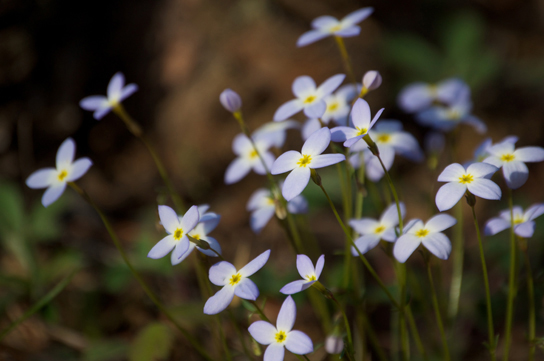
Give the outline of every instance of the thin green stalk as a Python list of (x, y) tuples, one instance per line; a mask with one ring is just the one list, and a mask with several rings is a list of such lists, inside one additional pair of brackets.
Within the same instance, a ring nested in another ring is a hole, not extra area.
[(474, 207), (474, 205), (470, 205), (472, 210), (473, 218), (477, 236), (482, 266), (482, 270), (484, 281), (485, 290), (486, 296), (487, 316), (488, 332), (488, 348), (491, 356), (491, 360), (495, 361), (496, 357), (495, 353), (496, 349), (494, 331), (492, 311), (490, 292), (488, 276), (483, 246), (482, 242), (478, 223)]
[(33, 315), (43, 307), (49, 303), (69, 284), (77, 269), (74, 269), (67, 275), (52, 289), (44, 296), (40, 299), (29, 309), (20, 317), (14, 321), (6, 328), (0, 333), (0, 341), (8, 334), (29, 317)]
[[(346, 194), (344, 208), (344, 219), (346, 223), (351, 219), (352, 211), (352, 185), (351, 178), (350, 169), (348, 165), (349, 163), (345, 161), (345, 186), (344, 186)], [(352, 258), (351, 251), (351, 246), (348, 240), (345, 243), (344, 263), (343, 284), (344, 289), (348, 289), (350, 283), (351, 269), (351, 262)], [(349, 148), (346, 148), (346, 159), (350, 158), (349, 157)], [(340, 166), (340, 163), (336, 164)]]
[(379, 341), (374, 330), (373, 330), (372, 326), (364, 313), (361, 313), (360, 315), (362, 322), (364, 328), (367, 334), (371, 344), (378, 357), (379, 361), (387, 361), (387, 357), (383, 349), (380, 345)]
[(250, 302), (254, 305), (262, 320), (267, 322), (271, 323), (271, 322), (264, 313), (259, 306), (256, 301), (252, 301)]
[[(344, 321), (348, 342), (348, 353), (353, 354), (353, 342), (351, 330), (349, 322), (347, 316), (343, 307), (342, 306), (330, 291), (329, 292), (331, 297), (330, 297), (336, 304), (342, 315)], [(317, 283), (321, 284), (317, 280), (316, 285)]]
[(534, 361), (535, 352), (536, 350), (536, 341), (535, 337), (536, 323), (535, 299), (534, 292), (534, 284), (531, 265), (529, 256), (527, 250), (527, 245), (525, 239), (519, 238), (520, 247), (524, 256), (525, 264), (526, 264), (527, 282), (528, 308), (528, 337), (530, 346), (529, 350), (529, 354), (528, 361)]
[(342, 37), (338, 36), (335, 36), (335, 39), (343, 60), (344, 66), (350, 78), (350, 81), (355, 84), (357, 83), (357, 80), (354, 74), (350, 59)]
[(399, 286), (400, 291), (399, 298), (399, 327), (400, 335), (401, 351), (402, 349), (401, 355), (403, 360), (409, 360), (409, 343), (406, 325), (405, 312), (406, 286), (406, 268), (404, 264), (400, 263), (395, 260), (397, 272), (397, 278)]
[(457, 316), (459, 308), (459, 304), (460, 298), (463, 273), (464, 251), (463, 222), (463, 208), (460, 202), (455, 206), (454, 210), (457, 221), (457, 223), (453, 231), (454, 232), (453, 239), (452, 264), (452, 277), (450, 287), (448, 310), (448, 317), (451, 323), (453, 322)]
[(240, 340), (243, 350), (244, 354), (249, 358), (247, 359), (253, 360), (254, 358), (252, 354), (247, 347), (244, 336), (241, 331), (237, 321), (232, 311), (230, 309), (226, 311), (228, 311), (229, 317), (237, 335)]
[(100, 209), (88, 195), (88, 194), (73, 182), (68, 182), (68, 185), (74, 189), (79, 195), (93, 207), (100, 217), (110, 236), (121, 256), (123, 260), (135, 278), (148, 296), (157, 307), (168, 319), (184, 336), (201, 356), (207, 360), (212, 361), (214, 360), (196, 340), (191, 334), (180, 325), (166, 308), (159, 300), (130, 262), (121, 244), (108, 219)]
[(382, 160), (379, 154), (379, 153), (376, 155), (383, 169), (388, 183), (392, 194), (393, 194), (397, 209), (399, 222), (399, 235), (400, 237), (403, 233), (403, 221), (402, 212), (401, 212), (399, 199), (396, 190), (389, 173)]
[(410, 305), (408, 304), (405, 310), (409, 326), (417, 348), (420, 353), (425, 361), (428, 360), (428, 357), (416, 325), (411, 309)]
[(437, 294), (433, 279), (431, 267), (431, 263), (429, 259), (426, 259), (427, 267), (427, 272), (431, 289), (431, 294), (433, 306), (434, 309), (438, 327), (441, 335), (444, 351), (444, 355), (443, 360), (448, 361), (451, 359), (447, 340), (443, 324), (438, 301)]
[(503, 361), (508, 361), (510, 348), (514, 301), (517, 292), (516, 281), (516, 246), (514, 228), (514, 224), (513, 200), (512, 191), (508, 186), (508, 201), (510, 213), (510, 257), (509, 280), (509, 284), (507, 302), (507, 309), (505, 323), (504, 349), (503, 356)]

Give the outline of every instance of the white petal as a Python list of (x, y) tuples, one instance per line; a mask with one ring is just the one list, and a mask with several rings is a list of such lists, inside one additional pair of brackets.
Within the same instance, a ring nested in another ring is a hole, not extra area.
[(422, 242), (425, 247), (433, 254), (440, 259), (444, 260), (448, 259), (450, 253), (452, 248), (451, 243), (447, 236), (442, 233), (433, 233), (424, 238)]
[(313, 157), (311, 162), (310, 165), (311, 168), (316, 169), (326, 167), (333, 164), (336, 164), (345, 160), (345, 155), (341, 154), (322, 154)]
[(69, 165), (73, 162), (75, 151), (75, 143), (72, 138), (67, 138), (61, 145), (58, 150), (56, 156), (56, 166), (58, 170)]
[(533, 236), (535, 227), (535, 222), (533, 221), (529, 221), (516, 225), (514, 229), (515, 234), (521, 237), (525, 238), (529, 238)]
[(544, 148), (535, 146), (533, 147), (523, 147), (516, 150), (513, 154), (516, 160), (523, 162), (539, 162), (544, 161)]
[(326, 16), (321, 16), (314, 19), (311, 24), (313, 28), (328, 28), (333, 27), (339, 24), (339, 21), (335, 18), (331, 16), (325, 15)]
[(149, 252), (147, 256), (148, 257), (154, 259), (158, 259), (163, 257), (167, 255), (174, 248), (177, 243), (173, 236), (169, 235), (168, 235), (158, 242)]
[(413, 219), (404, 225), (403, 233), (406, 234), (408, 233), (415, 234), (415, 231), (416, 233), (418, 229), (424, 228), (424, 222), (418, 219)]
[(464, 175), (466, 171), (465, 170), (465, 169), (462, 165), (457, 163), (455, 163), (448, 165), (442, 172), (439, 176), (438, 179), (439, 182), (458, 182), (460, 177)]
[(475, 179), (471, 183), (467, 185), (468, 190), (474, 195), (485, 199), (492, 200), (496, 200), (500, 199), (502, 194), (499, 186), (490, 180), (486, 179)]
[(288, 283), (288, 284), (281, 288), (279, 292), (288, 295), (294, 294), (302, 291), (310, 287), (314, 282), (308, 282), (308, 281), (304, 279), (305, 280), (298, 280)]
[(311, 173), (310, 168), (306, 167), (298, 167), (293, 170), (286, 178), (282, 190), (282, 194), (287, 201), (291, 200), (297, 196), (304, 190), (308, 183), (310, 178)]
[[(378, 245), (380, 241), (380, 235), (374, 234), (367, 234), (369, 235), (364, 235), (355, 240), (355, 244), (357, 248), (361, 254), (364, 254)], [(356, 247), (352, 247), (352, 255), (354, 256), (358, 256), (359, 254), (355, 248)]]
[(430, 233), (440, 232), (451, 227), (457, 223), (457, 220), (453, 217), (447, 214), (438, 214), (429, 219), (425, 225), (425, 227)]
[(313, 344), (311, 339), (306, 334), (302, 332), (297, 330), (293, 330), (288, 334), (284, 344), (286, 349), (295, 354), (302, 355), (307, 354), (313, 352)]
[(93, 117), (97, 120), (100, 120), (111, 111), (112, 107), (108, 104), (103, 107), (98, 109), (93, 113)]
[(174, 266), (180, 263), (184, 260), (191, 254), (195, 247), (196, 247), (194, 243), (190, 242), (188, 242), (188, 246), (187, 250), (178, 257), (178, 252), (175, 252), (177, 248), (174, 248), (174, 252), (172, 252), (171, 255), (171, 264)]
[(303, 102), (298, 99), (294, 99), (287, 102), (280, 106), (277, 110), (274, 115), (274, 121), (283, 121), (302, 110), (304, 107)]
[(237, 155), (241, 155), (252, 151), (253, 149), (253, 145), (252, 145), (250, 140), (246, 135), (241, 133), (236, 135), (233, 140), (232, 147), (233, 152)]
[(178, 261), (187, 253), (190, 247), (189, 246), (190, 242), (186, 235), (183, 235), (181, 239), (177, 242), (171, 255), (171, 261), (172, 265), (175, 265), (179, 263)]
[(257, 321), (252, 323), (248, 329), (249, 332), (254, 339), (259, 343), (263, 345), (269, 345), (275, 341), (275, 334), (277, 333), (277, 329), (273, 325), (268, 322), (264, 321)]
[(303, 140), (307, 140), (312, 134), (322, 128), (321, 124), (317, 118), (312, 118), (314, 119), (308, 119), (304, 124), (301, 130), (301, 133)]
[(400, 108), (409, 113), (414, 113), (423, 110), (431, 105), (433, 98), (429, 90), (429, 85), (424, 83), (420, 82), (411, 84), (404, 88), (400, 93), (397, 100)]
[(335, 142), (344, 142), (348, 139), (352, 138), (357, 137), (357, 130), (353, 128), (344, 126), (340, 126), (330, 129), (331, 133), (331, 140)]
[(394, 245), (393, 252), (395, 257), (399, 262), (404, 263), (408, 258), (417, 248), (421, 242), (420, 241), (419, 237), (411, 234), (405, 234), (398, 238)]
[(243, 278), (235, 287), (234, 293), (239, 297), (245, 299), (255, 301), (259, 295), (259, 291), (255, 283), (247, 278)]
[(323, 100), (316, 100), (311, 104), (304, 107), (304, 113), (307, 117), (312, 118), (320, 118), (325, 114), (327, 106), (325, 101)]
[(514, 160), (509, 162), (505, 162), (503, 165), (503, 174), (508, 187), (512, 189), (516, 189), (522, 186), (527, 181), (528, 177), (528, 169), (526, 165), (520, 161)]
[(533, 220), (543, 214), (544, 214), (544, 204), (536, 204), (534, 205), (533, 205), (527, 209), (524, 215), (524, 221)]
[(344, 147), (349, 148), (355, 145), (359, 140), (363, 138), (364, 134), (346, 140), (343, 144)]
[(358, 98), (353, 107), (351, 115), (353, 124), (357, 127), (361, 128), (361, 129), (365, 128), (369, 128), (371, 120), (371, 115), (370, 108), (368, 104), (364, 99)]
[[(199, 251), (206, 255), (210, 257), (217, 257), (216, 251), (221, 256), (222, 252), (221, 247), (219, 243), (215, 238), (208, 236), (204, 237), (206, 238), (200, 238), (203, 240), (207, 242), (210, 246), (210, 250), (202, 249), (198, 247), (197, 248)], [(212, 250), (213, 249), (216, 252), (212, 251)]]
[(111, 79), (108, 85), (107, 94), (110, 101), (115, 99), (119, 99), (125, 82), (124, 76), (121, 72), (117, 72)]
[(485, 163), (487, 163), (497, 167), (498, 168), (502, 167), (504, 163), (499, 157), (495, 156), (489, 156), (482, 161)]
[(204, 234), (208, 234), (215, 229), (220, 221), (221, 217), (221, 216), (217, 214), (212, 212), (201, 215), (205, 212), (200, 213), (200, 206), (199, 209), (199, 214), (201, 214), (200, 220), (199, 223), (203, 225), (204, 233)]
[(121, 92), (118, 101), (120, 102), (124, 100), (134, 93), (138, 90), (138, 86), (136, 84), (132, 83), (124, 87)]
[(505, 154), (511, 154), (514, 152), (515, 146), (515, 142), (513, 142), (509, 140), (503, 140), (503, 141), (488, 148), (488, 152), (493, 155), (499, 157), (500, 157)]
[[(167, 206), (162, 205), (158, 207), (159, 216), (161, 223), (167, 232), (171, 234), (175, 232), (176, 229), (180, 227), (179, 219), (175, 211), (171, 208)], [(183, 229), (184, 232), (188, 232), (188, 230)]]
[(308, 202), (303, 196), (299, 195), (288, 202), (287, 207), (288, 211), (293, 214), (297, 214), (306, 213), (308, 212)]
[(297, 47), (302, 47), (308, 45), (324, 38), (330, 35), (331, 35), (331, 33), (318, 30), (311, 30), (301, 35), (297, 41)]
[(26, 179), (26, 185), (31, 188), (34, 189), (47, 188), (55, 182), (55, 178), (57, 174), (57, 170), (54, 168), (44, 168), (46, 169), (41, 169), (34, 172)]
[(296, 317), (296, 306), (294, 301), (291, 296), (288, 296), (283, 303), (278, 314), (276, 325), (276, 328), (281, 331), (287, 332), (291, 331), (295, 321)]
[(61, 182), (50, 186), (44, 193), (42, 197), (42, 204), (46, 207), (47, 207), (54, 202), (61, 196), (64, 191), (66, 187), (66, 182)]
[(457, 182), (451, 182), (442, 186), (438, 191), (436, 195), (435, 201), (438, 208), (441, 212), (450, 209), (462, 198), (466, 191), (467, 186)]
[(242, 276), (245, 277), (249, 277), (259, 270), (265, 265), (268, 260), (270, 254), (270, 250), (267, 250), (261, 254), (251, 261), (241, 269), (237, 272)]
[(264, 188), (260, 188), (255, 191), (251, 196), (246, 206), (246, 210), (251, 211), (264, 207), (268, 205), (269, 205), (269, 201), (271, 196), (271, 194), (270, 190)]
[(277, 343), (271, 343), (266, 349), (264, 354), (263, 361), (283, 361), (285, 352), (285, 348), (284, 348), (283, 344)]
[(506, 229), (510, 228), (511, 224), (510, 221), (505, 220), (501, 218), (493, 218), (489, 220), (488, 220), (486, 224), (485, 223), (484, 233), (487, 237), (488, 236), (494, 235)]
[(292, 87), (293, 94), (298, 98), (303, 98), (309, 93), (315, 93), (316, 89), (316, 85), (314, 81), (311, 77), (307, 76), (298, 76), (294, 81)]
[(297, 167), (297, 163), (302, 157), (302, 153), (295, 151), (287, 151), (278, 157), (273, 164), (271, 168), (271, 174), (275, 175), (287, 172), (292, 170)]
[[(380, 222), (385, 225), (389, 228), (395, 226), (399, 224), (399, 219), (397, 207), (395, 203), (389, 206), (383, 213), (380, 219)], [(401, 213), (401, 217), (404, 219), (406, 212), (406, 208), (403, 202), (399, 202), (399, 205)]]
[(357, 24), (364, 20), (372, 14), (374, 10), (372, 7), (366, 7), (355, 11), (345, 16), (341, 21), (342, 23), (349, 24)]
[(245, 158), (239, 157), (232, 161), (226, 170), (224, 180), (226, 184), (231, 184), (235, 183), (239, 181), (247, 175), (251, 169), (251, 165)]
[(489, 179), (499, 168), (496, 167), (488, 163), (474, 163), (467, 167), (466, 173), (472, 175), (476, 178), (485, 178)]
[(357, 220), (353, 219), (349, 221), (349, 225), (356, 231), (360, 234), (372, 234), (374, 233), (376, 228), (380, 227), (380, 222), (370, 218), (363, 218)]
[(81, 100), (79, 104), (81, 108), (86, 109), (84, 110), (94, 111), (104, 107), (104, 106), (108, 104), (108, 99), (104, 96), (90, 96)]
[(219, 286), (223, 286), (227, 284), (230, 278), (237, 273), (236, 268), (230, 263), (225, 261), (221, 261), (211, 266), (209, 270), (209, 278), (211, 282), (215, 285)]
[(307, 278), (315, 274), (315, 270), (312, 262), (309, 257), (303, 254), (298, 254), (300, 255), (297, 255), (296, 263), (297, 269), (299, 273), (302, 278)]
[(194, 204), (185, 214), (180, 222), (183, 229), (184, 233), (187, 233), (191, 231), (198, 223), (200, 219), (200, 216), (198, 211), (198, 207)]
[(272, 204), (271, 206), (264, 207), (253, 211), (250, 217), (250, 226), (252, 230), (256, 233), (260, 233), (260, 232), (266, 225), (273, 216), (275, 212), (275, 208)]
[(485, 123), (480, 119), (478, 117), (471, 115), (469, 115), (463, 119), (462, 122), (463, 123), (470, 125), (475, 129), (478, 133), (483, 134), (487, 131), (487, 127)]
[(316, 279), (319, 279), (323, 269), (325, 260), (325, 256), (323, 255), (321, 255), (316, 263), (315, 271)]
[(209, 298), (205, 304), (203, 312), (210, 315), (216, 314), (226, 309), (232, 301), (234, 294), (234, 288), (230, 286), (225, 286), (220, 290), (213, 296)]
[(337, 74), (329, 78), (324, 82), (317, 88), (317, 93), (318, 97), (322, 98), (334, 92), (341, 84), (343, 82), (345, 78), (345, 74)]
[[(259, 158), (254, 159), (256, 160), (255, 161), (252, 166), (253, 170), (258, 174), (259, 174), (263, 175), (267, 173), (267, 169), (271, 169), (272, 166), (275, 160), (275, 156), (270, 152), (266, 151), (264, 153), (261, 149), (260, 151), (263, 160), (262, 162)], [(263, 162), (264, 160), (264, 164), (266, 164), (266, 168), (264, 167)]]
[(345, 37), (351, 37), (356, 36), (360, 34), (361, 29), (359, 26), (353, 25), (355, 26), (350, 26), (339, 30), (334, 32), (335, 37), (336, 36)]
[(92, 161), (88, 158), (84, 157), (86, 158), (81, 158), (77, 160), (73, 163), (70, 171), (66, 179), (67, 182), (72, 182), (78, 179), (84, 175), (92, 165)]

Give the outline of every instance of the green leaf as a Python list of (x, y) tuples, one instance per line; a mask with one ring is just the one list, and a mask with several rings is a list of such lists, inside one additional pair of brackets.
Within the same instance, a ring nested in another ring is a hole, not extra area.
[(24, 216), (23, 201), (20, 189), (16, 184), (6, 181), (0, 181), (0, 232), (4, 233), (8, 231), (19, 231), (22, 229), (24, 221)]
[(84, 352), (82, 359), (85, 361), (106, 361), (114, 359), (116, 360), (123, 359), (123, 356), (127, 353), (128, 345), (124, 341), (118, 340), (100, 340), (92, 343)]
[(154, 361), (167, 358), (169, 354), (173, 341), (172, 334), (168, 327), (160, 323), (152, 323), (140, 331), (130, 348), (129, 353), (129, 361)]

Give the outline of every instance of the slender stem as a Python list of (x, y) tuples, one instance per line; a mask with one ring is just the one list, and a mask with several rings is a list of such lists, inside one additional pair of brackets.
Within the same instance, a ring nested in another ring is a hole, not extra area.
[(212, 361), (214, 360), (187, 330), (185, 330), (160, 301), (153, 291), (149, 287), (131, 263), (109, 221), (102, 211), (100, 209), (88, 195), (88, 194), (73, 182), (68, 182), (68, 185), (74, 189), (78, 194), (93, 207), (100, 217), (110, 236), (125, 263), (144, 291), (161, 312), (167, 317), (184, 336), (201, 356), (207, 360)]
[(346, 330), (348, 342), (348, 353), (352, 354), (353, 352), (353, 342), (350, 325), (346, 314), (342, 306), (334, 296), (332, 293), (330, 293), (331, 297), (331, 299), (335, 302), (343, 317), (344, 322)]
[(395, 260), (397, 272), (397, 278), (399, 286), (400, 291), (399, 296), (399, 322), (400, 340), (402, 353), (401, 354), (403, 360), (409, 360), (409, 343), (406, 325), (405, 310), (406, 288), (406, 268), (404, 264), (400, 263)]
[(451, 359), (445, 332), (443, 324), (438, 301), (437, 294), (433, 279), (430, 260), (426, 259), (427, 267), (427, 272), (431, 289), (431, 294), (433, 306), (434, 309), (438, 327), (441, 335), (444, 352), (444, 356), (443, 360), (448, 361)]
[(528, 306), (528, 335), (530, 347), (528, 360), (532, 361), (534, 360), (536, 345), (535, 334), (536, 324), (535, 326), (536, 318), (535, 304), (534, 287), (534, 283), (533, 279), (532, 270), (529, 257), (527, 250), (526, 240), (521, 238), (519, 240), (520, 244), (520, 248), (522, 249), (526, 266), (527, 280)]
[[(351, 218), (352, 212), (352, 186), (349, 162), (344, 162), (345, 166), (345, 190), (346, 194), (344, 208), (344, 220), (347, 224)], [(348, 240), (345, 243), (344, 264), (343, 285), (346, 290), (349, 286), (350, 282), (351, 271), (351, 262), (352, 258), (351, 251), (351, 246)], [(346, 148), (346, 160), (349, 159), (349, 148)]]
[(517, 292), (516, 285), (516, 246), (514, 228), (514, 223), (513, 200), (512, 191), (508, 186), (508, 201), (510, 213), (510, 257), (509, 280), (509, 284), (507, 302), (507, 306), (505, 324), (504, 349), (503, 356), (503, 361), (508, 361), (511, 341), (511, 334), (513, 314), (514, 300)]
[(360, 315), (362, 322), (364, 328), (367, 334), (371, 344), (378, 357), (379, 361), (387, 361), (387, 357), (382, 347), (381, 347), (378, 339), (375, 332), (372, 327), (365, 314), (361, 313)]
[(463, 273), (464, 251), (463, 222), (463, 208), (461, 203), (459, 202), (455, 207), (454, 211), (457, 219), (457, 223), (454, 229), (452, 259), (452, 277), (450, 287), (448, 310), (448, 317), (451, 322), (457, 317), (459, 306)]
[(496, 360), (495, 349), (496, 349), (494, 331), (492, 311), (489, 283), (487, 269), (484, 252), (483, 246), (482, 242), (478, 223), (475, 211), (473, 204), (471, 207), (473, 216), (474, 224), (475, 225), (478, 242), (482, 267), (486, 297), (487, 314), (488, 334), (488, 347), (492, 361)]
[(269, 319), (266, 316), (259, 306), (256, 301), (251, 301), (251, 302), (255, 307), (261, 318), (263, 320), (267, 322), (271, 323)]
[(240, 340), (243, 350), (244, 354), (249, 358), (247, 359), (253, 360), (254, 358), (253, 356), (247, 347), (244, 336), (241, 331), (237, 321), (232, 311), (230, 309), (226, 311), (228, 311), (229, 317), (237, 335)]
[(410, 304), (408, 304), (405, 310), (409, 326), (413, 337), (417, 347), (424, 360), (428, 360), (428, 355), (427, 357), (426, 351), (424, 347), (413, 316), (411, 309)]
[(342, 37), (338, 36), (335, 36), (335, 39), (343, 60), (344, 66), (352, 83), (356, 84), (357, 80), (354, 74), (350, 59)]
[(384, 164), (379, 154), (378, 153), (377, 157), (383, 169), (388, 183), (392, 194), (393, 194), (397, 209), (399, 222), (399, 235), (400, 237), (403, 233), (403, 220), (402, 213), (400, 208), (400, 204), (398, 196), (396, 190), (389, 173)]

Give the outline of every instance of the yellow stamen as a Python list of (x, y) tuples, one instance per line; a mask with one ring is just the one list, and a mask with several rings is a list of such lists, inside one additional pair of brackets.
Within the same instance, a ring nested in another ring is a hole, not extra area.
[(241, 275), (238, 273), (237, 273), (230, 278), (229, 283), (232, 287), (233, 286), (237, 284), (241, 281)]
[(59, 181), (63, 181), (68, 175), (67, 171), (66, 170), (62, 170), (58, 175), (58, 179)]
[(358, 132), (357, 131), (357, 136), (363, 135), (367, 133), (368, 132), (367, 128), (362, 128), (356, 127), (356, 128)]
[(388, 143), (390, 141), (391, 137), (389, 134), (381, 134), (377, 136), (376, 141), (382, 143)]
[(304, 101), (305, 104), (309, 104), (313, 102), (316, 98), (316, 97), (317, 96), (311, 95), (307, 97)]
[(471, 183), (474, 179), (474, 177), (470, 174), (465, 174), (459, 178), (459, 182), (462, 184), (466, 184)]
[(314, 275), (308, 276), (310, 275), (306, 275), (306, 279), (309, 281), (316, 281), (316, 276)]
[(447, 114), (447, 119), (452, 120), (457, 120), (461, 117), (461, 113), (457, 110), (455, 109), (451, 109), (449, 110), (448, 110), (446, 114)]
[(383, 225), (378, 227), (373, 231), (377, 234), (378, 234), (384, 231), (385, 229), (385, 225), (384, 227)]
[(337, 102), (335, 102), (331, 104), (327, 107), (327, 111), (329, 112), (332, 112), (338, 109), (339, 105)]
[(430, 232), (426, 229), (421, 229), (417, 231), (415, 235), (419, 237), (424, 237), (428, 235), (429, 233)]
[(505, 154), (501, 156), (501, 160), (505, 162), (509, 162), (514, 160), (515, 158), (516, 157), (512, 154)]
[(514, 217), (514, 224), (519, 224), (523, 223), (523, 218), (518, 217)]
[(257, 157), (258, 155), (257, 151), (254, 148), (250, 154), (250, 158), (253, 159)]
[(200, 240), (200, 235), (198, 234), (194, 235), (192, 235), (193, 238), (197, 240)]
[(174, 239), (178, 241), (182, 238), (183, 234), (183, 230), (182, 228), (178, 228), (174, 231), (173, 235)]
[(305, 167), (311, 163), (311, 159), (312, 159), (310, 155), (303, 155), (303, 157), (298, 160), (297, 164), (300, 167)]
[(283, 331), (278, 331), (275, 336), (275, 340), (277, 343), (281, 343), (285, 341), (287, 336), (285, 332)]

